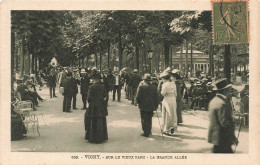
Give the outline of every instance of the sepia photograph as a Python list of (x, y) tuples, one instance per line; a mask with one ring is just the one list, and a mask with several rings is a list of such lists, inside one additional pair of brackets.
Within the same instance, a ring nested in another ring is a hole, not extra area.
[[(1, 79), (6, 81), (7, 86), (1, 85), (1, 103), (8, 107), (4, 112), (9, 119), (2, 123), (1, 134), (5, 131), (8, 147), (8, 155), (34, 155), (32, 160), (45, 165), (45, 159), (36, 160), (45, 154), (52, 155), (51, 159), (55, 159), (54, 155), (65, 156), (63, 164), (73, 164), (77, 161), (99, 164), (112, 160), (117, 163), (125, 161), (140, 161), (144, 164), (154, 160), (153, 164), (158, 164), (161, 160), (181, 164), (189, 159), (195, 159), (194, 154), (207, 155), (211, 158), (220, 156), (227, 157), (244, 155), (248, 160), (252, 153), (251, 144), (250, 137), (257, 127), (253, 126), (250, 113), (254, 113), (252, 102), (256, 105), (257, 97), (249, 96), (251, 76), (256, 77), (257, 70), (252, 70), (251, 40), (253, 40), (250, 30), (252, 23), (249, 17), (249, 2), (245, 0), (213, 0), (208, 2), (210, 7), (204, 10), (198, 9), (145, 9), (74, 9), (37, 9), (10, 8), (9, 15), (8, 35), (10, 39), (7, 59), (5, 69), (1, 68)], [(12, 164), (20, 164), (12, 157)], [(55, 161), (46, 164), (61, 164)], [(28, 157), (21, 164), (32, 159)], [(65, 161), (70, 158), (70, 163)]]

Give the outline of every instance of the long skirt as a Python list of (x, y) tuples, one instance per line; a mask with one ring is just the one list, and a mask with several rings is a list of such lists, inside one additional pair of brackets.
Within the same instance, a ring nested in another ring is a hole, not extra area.
[(183, 123), (182, 116), (182, 110), (183, 104), (182, 100), (179, 100), (175, 103), (177, 103), (177, 121), (178, 125), (179, 123)]
[(85, 116), (85, 139), (92, 143), (101, 143), (106, 140), (108, 140), (107, 126), (106, 117), (91, 117)]
[(23, 122), (23, 118), (18, 114), (16, 115), (12, 115), (11, 118), (11, 138), (12, 142), (14, 140), (18, 140), (23, 138), (23, 134), (26, 134), (27, 132), (27, 131)]
[(175, 97), (171, 95), (168, 96), (166, 95), (163, 100), (162, 103), (162, 109), (163, 127), (163, 132), (168, 133), (170, 133), (172, 128), (173, 129), (176, 130), (177, 128), (177, 122), (176, 101), (176, 97)]

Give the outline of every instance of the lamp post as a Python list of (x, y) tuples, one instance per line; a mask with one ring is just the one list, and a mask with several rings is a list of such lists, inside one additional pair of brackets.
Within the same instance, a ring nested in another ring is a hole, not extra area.
[(150, 65), (149, 70), (150, 75), (151, 73), (151, 69), (152, 71), (151, 64), (151, 63), (153, 55), (153, 51), (152, 50), (148, 50), (147, 53), (148, 53), (149, 65)]

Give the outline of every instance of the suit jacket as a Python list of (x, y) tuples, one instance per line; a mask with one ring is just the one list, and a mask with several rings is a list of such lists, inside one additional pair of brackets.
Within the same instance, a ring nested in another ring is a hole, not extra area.
[(159, 97), (157, 92), (157, 88), (153, 85), (150, 83), (143, 81), (142, 81), (138, 87), (136, 95), (136, 101), (138, 104), (141, 111), (155, 111), (157, 109), (159, 102)]
[(53, 76), (51, 73), (48, 77), (47, 81), (50, 88), (51, 87), (56, 87), (56, 77), (53, 73)]
[(73, 78), (65, 78), (61, 83), (61, 87), (65, 88), (64, 89), (64, 96), (73, 96), (74, 92), (73, 85)]
[(85, 77), (81, 77), (81, 87), (80, 91), (81, 89), (81, 94), (85, 94), (85, 95), (88, 93), (88, 89), (90, 85), (90, 78), (86, 75)]
[(232, 145), (232, 144), (235, 139), (233, 118), (232, 117), (232, 109), (230, 100), (227, 99), (224, 95), (218, 94), (210, 101), (209, 106), (209, 110), (210, 122), (208, 136), (208, 142), (213, 144), (222, 146), (225, 145)]
[(102, 82), (98, 82), (91, 85), (90, 85), (88, 93), (88, 98), (87, 98), (89, 105), (89, 107), (87, 111), (87, 115), (90, 117), (104, 117), (108, 115), (107, 109), (106, 100), (105, 101), (107, 94), (104, 85)]
[(129, 85), (134, 89), (136, 89), (141, 81), (142, 80), (140, 76), (137, 74), (133, 74), (130, 80)]
[(80, 84), (79, 80), (73, 77), (72, 79), (73, 81), (73, 86), (72, 86), (74, 94), (77, 94), (78, 92), (78, 86), (76, 85)]

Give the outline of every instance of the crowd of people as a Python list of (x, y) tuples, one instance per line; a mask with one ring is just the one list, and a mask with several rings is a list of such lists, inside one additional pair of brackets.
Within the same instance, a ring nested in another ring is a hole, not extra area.
[[(58, 87), (60, 92), (63, 96), (63, 112), (67, 113), (74, 112), (71, 110), (78, 110), (76, 97), (79, 92), (77, 87), (80, 86), (80, 92), (82, 100), (82, 106), (81, 110), (86, 110), (84, 121), (85, 125), (85, 139), (93, 143), (100, 143), (108, 139), (106, 115), (108, 115), (108, 108), (109, 92), (112, 92), (112, 101), (121, 102), (121, 90), (125, 89), (125, 99), (129, 100), (133, 106), (138, 106), (140, 110), (141, 121), (143, 133), (141, 135), (148, 138), (151, 134), (152, 126), (152, 118), (156, 112), (155, 111), (160, 110), (162, 114), (162, 123), (161, 128), (162, 134), (170, 136), (176, 132), (179, 124), (183, 123), (182, 111), (187, 104), (190, 110), (202, 109), (210, 111), (210, 121), (209, 142), (214, 144), (214, 152), (231, 152), (229, 147), (231, 143), (238, 143), (230, 138), (228, 144), (220, 140), (227, 138), (219, 132), (220, 127), (227, 128), (231, 138), (234, 134), (232, 116), (230, 106), (227, 102), (231, 95), (237, 95), (237, 92), (231, 88), (226, 79), (220, 79), (213, 84), (213, 79), (209, 76), (202, 76), (188, 81), (190, 84), (180, 76), (180, 70), (167, 68), (157, 77), (153, 77), (149, 74), (139, 75), (137, 68), (132, 71), (123, 70), (119, 71), (103, 70), (102, 73), (95, 67), (91, 69), (85, 68), (60, 67), (56, 68), (54, 67), (46, 74), (40, 78), (36, 78), (33, 76), (26, 76), (22, 79), (16, 79), (17, 86), (14, 89), (13, 96), (18, 95), (20, 100), (30, 100), (33, 104), (33, 108), (35, 111), (39, 101), (44, 101), (38, 93), (35, 84), (43, 85), (41, 79), (45, 80), (49, 89), (50, 98), (56, 97), (55, 88)], [(248, 102), (249, 88), (247, 84), (241, 94), (241, 99), (244, 105), (245, 112), (248, 113)], [(221, 139), (215, 139), (215, 130)], [(217, 120), (225, 122), (223, 123), (216, 123)], [(248, 125), (248, 116), (245, 123)], [(215, 110), (220, 113), (214, 113)], [(216, 131), (216, 125), (219, 127)], [(214, 90), (214, 86), (218, 88)]]

